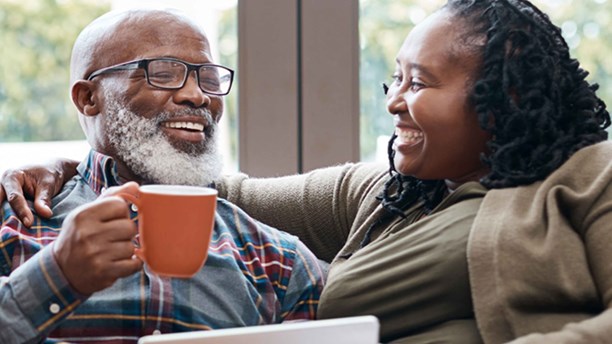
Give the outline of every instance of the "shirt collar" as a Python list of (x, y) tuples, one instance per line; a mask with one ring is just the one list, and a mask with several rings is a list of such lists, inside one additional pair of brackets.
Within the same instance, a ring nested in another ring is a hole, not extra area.
[(98, 196), (103, 191), (110, 187), (121, 185), (117, 171), (116, 163), (112, 157), (90, 150), (87, 158), (80, 163), (77, 168), (77, 172)]

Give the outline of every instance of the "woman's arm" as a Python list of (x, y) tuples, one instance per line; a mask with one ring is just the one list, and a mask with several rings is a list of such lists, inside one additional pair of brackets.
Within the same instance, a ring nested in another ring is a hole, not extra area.
[(38, 215), (44, 218), (49, 218), (53, 215), (50, 207), (52, 198), (61, 190), (64, 184), (76, 174), (77, 161), (65, 159), (57, 159), (43, 165), (30, 165), (5, 171), (0, 182), (0, 203), (7, 199), (11, 207), (24, 225), (28, 227), (32, 224), (33, 218), (33, 214), (26, 201), (26, 197), (34, 200), (34, 209)]
[(380, 192), (382, 183), (387, 179), (386, 166), (371, 164), (346, 164), (332, 167), (318, 169), (308, 173), (274, 178), (250, 178), (242, 173), (225, 177), (216, 184), (220, 196), (239, 206), (256, 219), (297, 236), (320, 258), (329, 262), (345, 244), (357, 219), (369, 215), (369, 207), (362, 207), (367, 200), (371, 203)]

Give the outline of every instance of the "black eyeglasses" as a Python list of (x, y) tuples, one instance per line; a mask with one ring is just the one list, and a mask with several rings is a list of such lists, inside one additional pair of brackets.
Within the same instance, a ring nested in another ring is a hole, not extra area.
[(147, 82), (151, 85), (163, 89), (180, 89), (184, 86), (189, 75), (192, 70), (196, 70), (196, 79), (201, 90), (205, 93), (212, 95), (223, 96), (228, 94), (231, 88), (234, 74), (233, 70), (223, 66), (209, 63), (201, 64), (191, 64), (177, 59), (169, 58), (156, 58), (152, 59), (144, 59), (131, 61), (111, 66), (94, 71), (86, 79), (91, 80), (100, 75), (113, 72), (125, 70), (144, 69)]

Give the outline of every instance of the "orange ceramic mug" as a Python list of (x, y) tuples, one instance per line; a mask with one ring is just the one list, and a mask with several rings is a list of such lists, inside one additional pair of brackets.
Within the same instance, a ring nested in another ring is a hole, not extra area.
[(206, 259), (214, 225), (214, 217), (216, 208), (217, 190), (211, 188), (191, 186), (173, 185), (145, 185), (140, 187), (137, 195), (123, 193), (117, 194), (137, 206), (139, 229), (139, 247), (134, 252), (154, 272), (160, 275), (172, 277), (190, 277), (197, 273), (203, 265)]

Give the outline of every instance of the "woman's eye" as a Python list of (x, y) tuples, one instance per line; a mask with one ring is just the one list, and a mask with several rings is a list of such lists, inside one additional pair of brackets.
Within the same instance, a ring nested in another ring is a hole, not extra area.
[(398, 85), (401, 84), (402, 80), (402, 76), (398, 74), (394, 74), (390, 77), (392, 77), (394, 83)]
[(425, 87), (425, 84), (422, 83), (417, 81), (412, 80), (410, 83), (410, 89), (413, 91), (417, 91)]
[[(414, 92), (418, 91), (426, 87), (426, 85), (418, 80), (419, 79), (410, 78), (408, 81), (410, 91)], [(398, 86), (398, 87), (403, 83), (404, 79), (402, 75), (398, 74), (394, 74), (391, 76), (394, 82), (390, 85), (393, 86)]]

